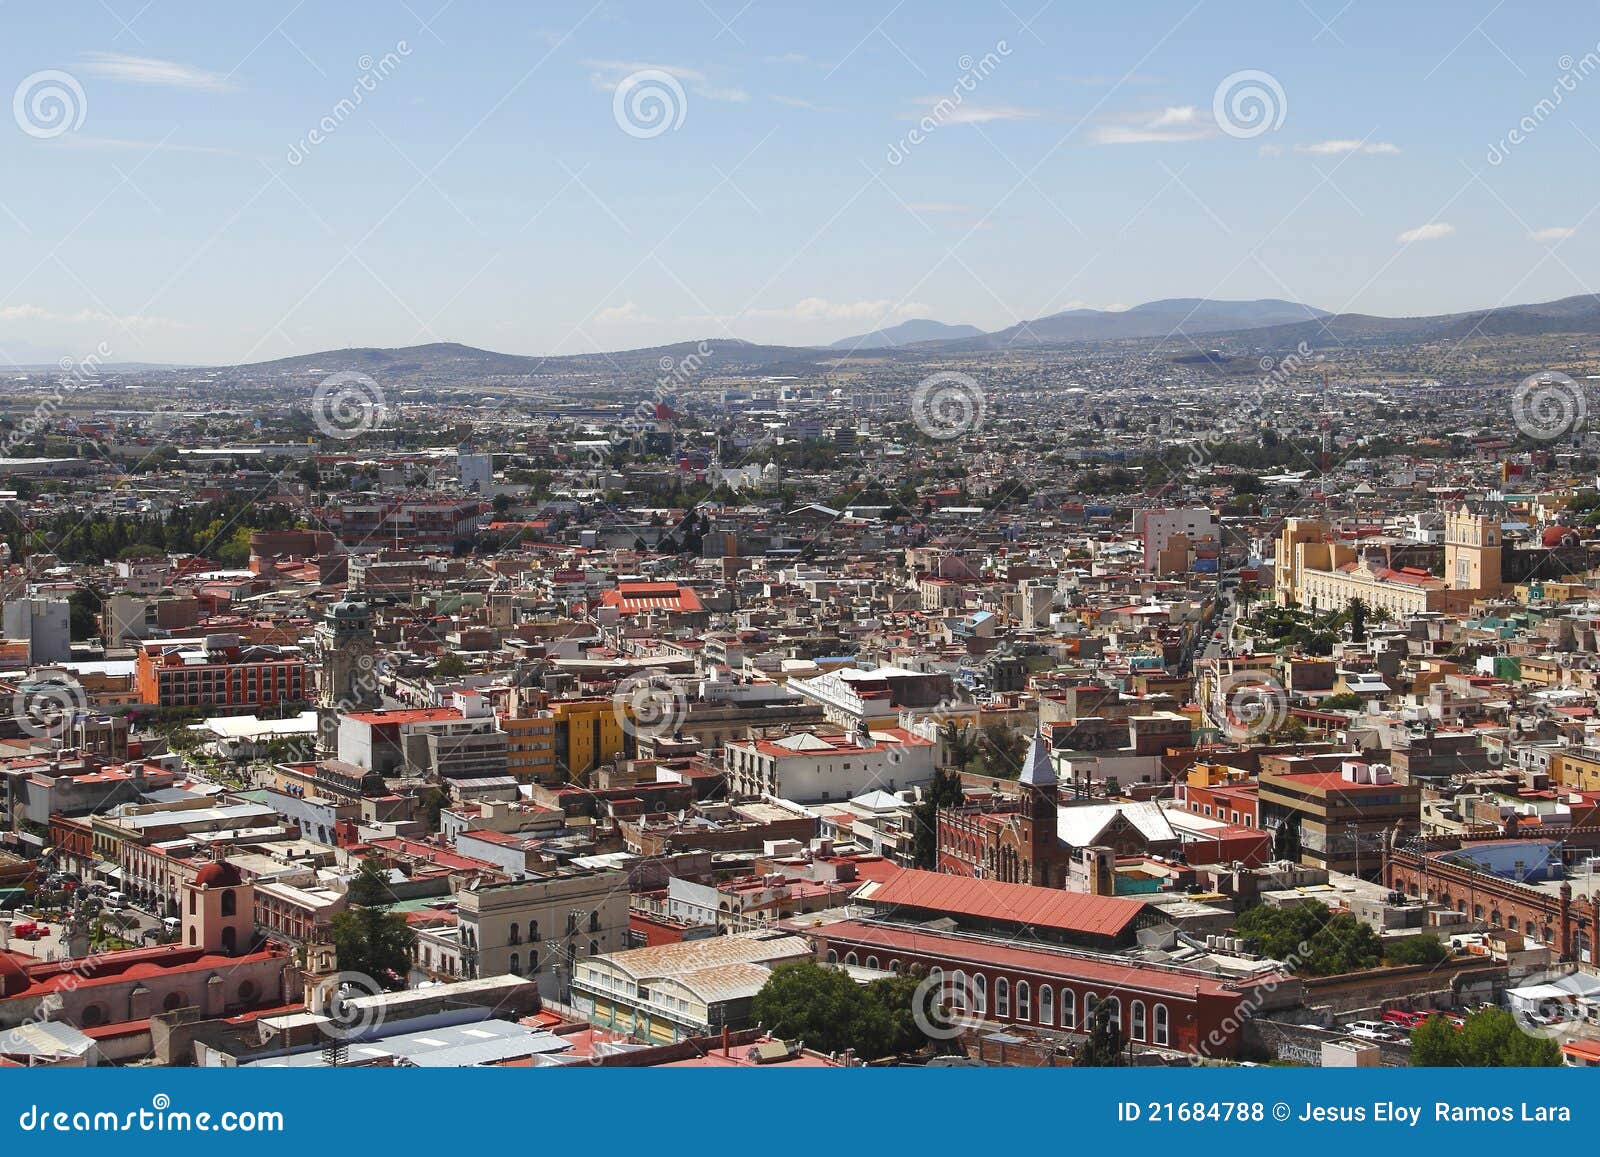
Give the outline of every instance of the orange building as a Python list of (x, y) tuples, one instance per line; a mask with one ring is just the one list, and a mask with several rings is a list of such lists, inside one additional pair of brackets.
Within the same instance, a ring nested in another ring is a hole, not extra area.
[(142, 643), (136, 657), (136, 685), (140, 704), (164, 707), (192, 707), (249, 708), (308, 699), (309, 686), (304, 655), (299, 647), (241, 643), (236, 635), (214, 635), (203, 638), (155, 640)]

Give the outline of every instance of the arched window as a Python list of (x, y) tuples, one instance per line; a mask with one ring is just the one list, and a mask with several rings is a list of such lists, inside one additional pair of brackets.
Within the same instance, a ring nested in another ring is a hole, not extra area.
[(974, 1010), (980, 1013), (986, 1013), (988, 1008), (987, 999), (987, 984), (986, 977), (981, 974), (973, 974), (973, 1002)]
[(513, 945), (520, 944), (520, 926), (518, 922), (512, 921), (509, 926), (508, 937), (508, 943)]
[(854, 952), (849, 952), (845, 958), (845, 964), (848, 966), (856, 966), (859, 962), (857, 954)]
[(1167, 1007), (1163, 1004), (1154, 1004), (1153, 1009), (1153, 1044), (1164, 1046), (1169, 1044), (1169, 1019)]
[(827, 964), (838, 964), (838, 953), (834, 950), (829, 950), (826, 957)]
[(1069, 1029), (1076, 1028), (1076, 992), (1069, 988), (1064, 988), (1061, 993), (1060, 1027)]
[(601, 930), (600, 920), (598, 911), (591, 911), (589, 918), (589, 932), (597, 932)]
[(968, 1006), (968, 994), (969, 990), (966, 976), (963, 970), (957, 970), (953, 975), (953, 980), (949, 990), (950, 994), (950, 1007), (965, 1010)]
[(177, 1009), (183, 1006), (185, 999), (182, 993), (178, 992), (172, 992), (164, 999), (163, 1006), (164, 1010), (169, 1012)]
[(81, 1025), (86, 1028), (97, 1027), (107, 1023), (107, 1008), (101, 1004), (91, 1004), (84, 1008), (80, 1015)]
[(1142, 1001), (1133, 1000), (1130, 1007), (1131, 1027), (1130, 1031), (1131, 1039), (1135, 1041), (1144, 1041), (1146, 1037), (1146, 1007)]
[(996, 1015), (1000, 1017), (1010, 1017), (1010, 986), (1007, 978), (1001, 977), (996, 980), (995, 991)]
[(1017, 985), (1016, 991), (1017, 1011), (1017, 1017), (1022, 1021), (1032, 1020), (1031, 995), (1030, 985), (1025, 981), (1020, 981)]
[(591, 940), (589, 943), (588, 951), (590, 956), (598, 955), (599, 950), (599, 945), (597, 941)]
[(1089, 1024), (1098, 1001), (1098, 997), (1094, 992), (1089, 992), (1084, 994), (1083, 1003), (1083, 1014), (1085, 1026)]
[(520, 973), (520, 954), (516, 952), (511, 952), (509, 959), (508, 971), (513, 974)]
[(230, 917), (237, 915), (237, 897), (233, 889), (222, 891), (221, 898), (221, 916)]
[(535, 950), (530, 950), (527, 974), (530, 975), (537, 973), (539, 966), (539, 953)]
[(878, 958), (874, 955), (869, 955), (866, 959), (866, 967), (874, 970), (878, 969), (879, 965)]
[(1054, 991), (1052, 987), (1046, 985), (1041, 987), (1039, 997), (1039, 1022), (1046, 1025), (1053, 1025), (1055, 1020)]
[(1110, 1021), (1120, 1029), (1122, 1028), (1122, 1008), (1120, 998), (1113, 996), (1107, 998), (1111, 1008)]

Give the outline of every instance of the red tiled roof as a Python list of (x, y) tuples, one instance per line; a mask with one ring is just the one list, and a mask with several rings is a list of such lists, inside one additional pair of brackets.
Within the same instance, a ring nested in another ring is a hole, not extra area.
[(867, 898), (874, 905), (914, 907), (987, 920), (1023, 923), (1045, 928), (1112, 937), (1121, 934), (1146, 907), (1141, 901), (1068, 892), (1056, 889), (949, 875), (907, 868), (878, 886)]
[(916, 954), (1032, 972), (1096, 984), (1112, 993), (1151, 992), (1191, 1002), (1198, 995), (1238, 995), (1226, 979), (1190, 969), (1158, 968), (1109, 956), (1091, 956), (1019, 945), (950, 937), (936, 932), (901, 928), (864, 921), (846, 920), (824, 926), (817, 931), (833, 945), (853, 943)]

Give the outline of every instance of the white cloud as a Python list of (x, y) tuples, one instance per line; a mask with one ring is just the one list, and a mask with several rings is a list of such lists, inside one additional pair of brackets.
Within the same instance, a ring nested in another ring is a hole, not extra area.
[(1388, 142), (1377, 142), (1354, 139), (1331, 139), (1309, 144), (1299, 144), (1294, 147), (1296, 152), (1317, 155), (1342, 155), (1352, 153), (1359, 153), (1371, 155), (1397, 155), (1400, 151), (1396, 145)]
[(1537, 242), (1546, 243), (1564, 240), (1575, 235), (1576, 229), (1572, 227), (1550, 227), (1537, 230), (1530, 234), (1530, 239)]
[(667, 74), (678, 80), (695, 95), (714, 101), (741, 103), (748, 100), (748, 94), (743, 89), (713, 86), (704, 73), (696, 69), (668, 64), (602, 59), (589, 59), (581, 62), (593, 70), (590, 81), (605, 91), (613, 91), (628, 76), (641, 71), (655, 71)]
[(1010, 105), (980, 105), (959, 103), (951, 96), (930, 96), (921, 98), (916, 102), (918, 109), (905, 115), (902, 119), (919, 120), (930, 118), (940, 124), (979, 124), (997, 121), (1016, 121), (1037, 119), (1041, 115), (1039, 110)]
[(1447, 223), (1433, 222), (1403, 232), (1398, 235), (1397, 240), (1402, 243), (1408, 243), (1439, 239), (1454, 233), (1454, 226)]
[(83, 69), (91, 75), (115, 81), (149, 85), (219, 91), (232, 87), (227, 77), (221, 74), (179, 63), (157, 59), (105, 52), (84, 53)]
[(835, 106), (821, 105), (805, 99), (778, 95), (774, 95), (771, 99), (775, 102), (788, 106), (818, 112), (838, 112), (843, 111)]
[(1095, 127), (1089, 135), (1093, 143), (1111, 145), (1184, 142), (1205, 139), (1215, 135), (1216, 127), (1210, 118), (1202, 117), (1196, 106), (1173, 106), (1155, 110), (1122, 116)]
[(599, 310), (595, 315), (595, 323), (602, 325), (619, 325), (648, 323), (657, 320), (643, 311), (634, 302), (630, 301), (622, 305)]
[(95, 325), (111, 324), (127, 330), (172, 329), (183, 328), (181, 323), (171, 319), (150, 315), (116, 315), (100, 310), (82, 309), (69, 312), (62, 312), (31, 304), (19, 304), (0, 308), (0, 324), (20, 322), (34, 324)]

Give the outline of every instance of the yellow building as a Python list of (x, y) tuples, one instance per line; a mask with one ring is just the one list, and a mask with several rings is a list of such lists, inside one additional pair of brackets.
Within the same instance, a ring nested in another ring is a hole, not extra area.
[(1494, 507), (1483, 503), (1465, 501), (1445, 513), (1445, 575), (1451, 589), (1494, 595), (1500, 592), (1502, 585), (1502, 543), (1498, 516)]
[(555, 759), (566, 768), (568, 778), (586, 773), (600, 763), (625, 752), (626, 738), (613, 699), (608, 697), (553, 700), (549, 706), (554, 725)]
[(1552, 780), (1569, 790), (1588, 791), (1600, 791), (1600, 750), (1587, 747), (1566, 748), (1551, 754), (1549, 772)]
[(559, 783), (561, 778), (556, 766), (556, 720), (552, 711), (527, 706), (514, 694), (510, 710), (499, 718), (500, 729), (507, 735), (507, 765), (509, 773), (522, 782)]

